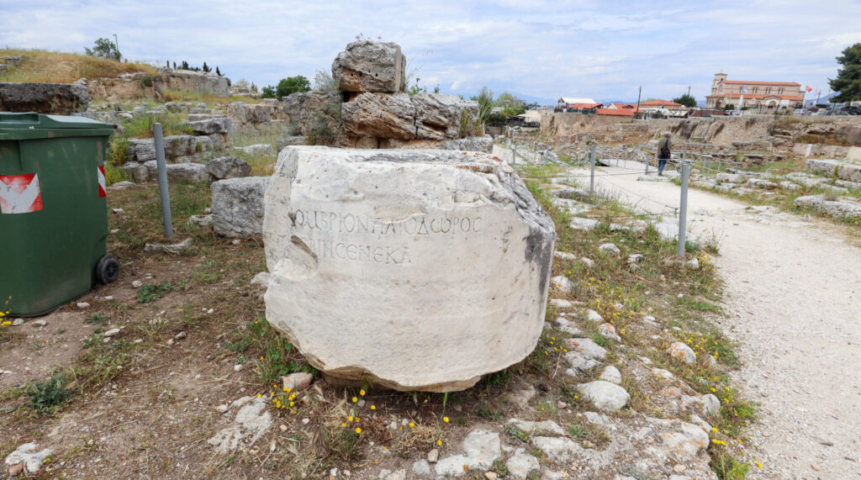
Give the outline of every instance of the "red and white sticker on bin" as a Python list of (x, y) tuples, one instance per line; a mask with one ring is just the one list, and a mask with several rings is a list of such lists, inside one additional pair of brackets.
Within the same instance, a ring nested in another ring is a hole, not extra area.
[(106, 197), (106, 179), (104, 170), (104, 166), (97, 166), (97, 176), (99, 188), (99, 197), (102, 198)]
[(5, 214), (17, 214), (41, 211), (43, 208), (38, 176), (37, 174), (22, 174), (20, 175), (0, 175), (0, 213)]

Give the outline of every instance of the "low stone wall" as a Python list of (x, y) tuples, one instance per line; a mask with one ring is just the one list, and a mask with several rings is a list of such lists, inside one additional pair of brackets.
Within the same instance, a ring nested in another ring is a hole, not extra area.
[(861, 164), (852, 163), (829, 159), (809, 159), (806, 163), (808, 172), (819, 175), (828, 176), (851, 182), (861, 182)]
[(673, 133), (676, 138), (706, 143), (721, 147), (730, 147), (742, 143), (767, 143), (770, 148), (791, 148), (793, 143), (807, 135), (817, 135), (824, 138), (839, 135), (841, 143), (845, 140), (847, 147), (857, 141), (861, 146), (861, 117), (777, 117), (768, 115), (736, 117), (702, 117), (686, 119), (664, 119), (632, 121), (592, 114), (541, 112), (541, 133), (550, 136), (579, 138), (587, 135), (599, 141), (616, 142), (641, 142), (656, 138), (665, 131)]
[(210, 73), (179, 70), (159, 69), (156, 75), (143, 73), (125, 74), (118, 77), (106, 77), (83, 79), (76, 82), (87, 89), (91, 97), (95, 99), (113, 101), (138, 99), (150, 96), (158, 97), (162, 92), (169, 91), (195, 92), (224, 97), (230, 96), (229, 89), (231, 83), (229, 78)]

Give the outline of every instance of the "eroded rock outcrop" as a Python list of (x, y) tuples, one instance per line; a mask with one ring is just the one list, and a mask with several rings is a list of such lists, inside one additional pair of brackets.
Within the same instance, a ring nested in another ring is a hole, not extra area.
[(0, 111), (19, 112), (33, 112), (45, 114), (66, 115), (76, 112), (86, 111), (91, 99), (87, 89), (83, 86), (75, 84), (45, 83), (0, 83)]

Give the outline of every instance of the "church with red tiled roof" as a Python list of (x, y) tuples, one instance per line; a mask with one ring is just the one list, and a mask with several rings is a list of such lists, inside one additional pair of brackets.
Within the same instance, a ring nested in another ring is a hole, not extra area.
[(801, 85), (795, 82), (775, 82), (728, 80), (726, 73), (719, 73), (714, 76), (711, 95), (706, 96), (707, 101), (706, 108), (721, 109), (728, 105), (732, 105), (736, 109), (743, 107), (775, 110), (773, 109), (802, 108), (804, 101), (804, 91)]

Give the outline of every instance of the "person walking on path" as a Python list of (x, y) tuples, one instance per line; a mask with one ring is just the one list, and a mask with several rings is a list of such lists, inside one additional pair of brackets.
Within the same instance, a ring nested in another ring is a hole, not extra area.
[(671, 137), (671, 132), (665, 132), (664, 136), (659, 140), (658, 145), (657, 157), (658, 159), (658, 176), (663, 176), (662, 173), (668, 161), (671, 157), (671, 151), (672, 145), (670, 137)]

